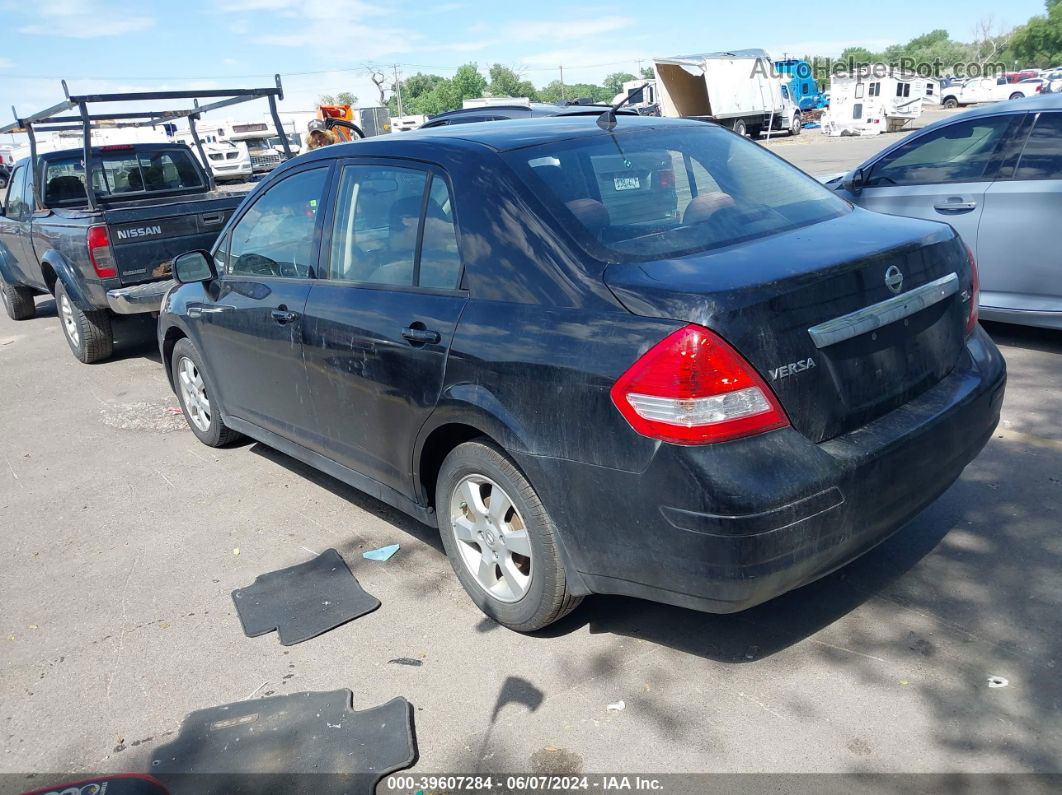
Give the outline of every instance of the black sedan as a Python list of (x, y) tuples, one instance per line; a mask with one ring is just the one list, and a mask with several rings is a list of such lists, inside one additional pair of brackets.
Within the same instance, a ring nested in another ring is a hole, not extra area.
[(174, 262), (179, 285), (165, 299), (159, 329), (162, 358), (193, 433), (207, 445), (223, 445), (243, 434), (291, 455), (439, 529), (456, 574), (476, 604), (496, 621), (523, 632), (554, 622), (590, 593), (626, 594), (714, 612), (739, 611), (821, 576), (878, 544), (944, 491), (980, 451), (996, 425), (1005, 384), (1004, 360), (977, 323), (977, 279), (972, 257), (947, 224), (874, 214), (854, 207), (764, 149), (713, 124), (631, 116), (600, 127), (589, 117), (469, 124), (326, 147), (283, 164), (245, 199), (210, 252), (190, 252)]

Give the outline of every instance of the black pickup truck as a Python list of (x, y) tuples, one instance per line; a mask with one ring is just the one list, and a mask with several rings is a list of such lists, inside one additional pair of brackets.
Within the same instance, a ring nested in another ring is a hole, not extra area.
[(93, 147), (91, 161), (92, 202), (86, 194), (84, 149), (75, 149), (38, 154), (35, 189), (30, 157), (15, 163), (0, 218), (0, 290), (7, 314), (16, 321), (33, 317), (35, 295), (54, 294), (63, 332), (75, 356), (86, 364), (108, 358), (113, 349), (112, 314), (158, 313), (162, 298), (172, 284), (170, 269), (172, 257), (187, 250), (209, 248), (244, 194), (214, 191), (206, 174), (188, 147), (180, 144), (131, 144)]

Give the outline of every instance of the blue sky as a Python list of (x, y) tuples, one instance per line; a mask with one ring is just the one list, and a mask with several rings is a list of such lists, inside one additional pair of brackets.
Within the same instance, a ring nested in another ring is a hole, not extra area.
[[(404, 76), (419, 71), (449, 74), (460, 64), (476, 60), (484, 70), (495, 61), (515, 67), (539, 86), (556, 78), (563, 63), (567, 82), (598, 81), (608, 72), (636, 70), (639, 59), (697, 51), (761, 47), (776, 55), (811, 52), (835, 56), (848, 44), (879, 48), (940, 27), (957, 39), (970, 40), (978, 20), (990, 17), (1003, 30), (1043, 11), (1043, 0), (975, 0), (947, 4), (899, 0), (882, 3), (834, 2), (712, 2), (681, 0), (580, 5), (549, 0), (526, 4), (469, 0), (418, 2), (409, 0), (229, 0), (166, 2), (123, 0), (0, 0), (0, 119), (8, 120), (12, 103), (24, 112), (48, 106), (61, 98), (58, 78), (66, 78), (73, 92), (268, 85), (273, 72), (284, 74), (287, 111), (311, 108), (319, 94), (351, 89), (366, 104), (375, 104), (376, 93), (364, 65), (398, 66)], [(243, 114), (260, 115), (263, 102)]]

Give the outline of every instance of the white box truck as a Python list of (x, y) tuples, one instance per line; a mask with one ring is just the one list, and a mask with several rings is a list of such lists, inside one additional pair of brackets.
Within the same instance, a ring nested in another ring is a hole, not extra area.
[(788, 130), (792, 135), (800, 134), (802, 113), (789, 95), (789, 89), (777, 73), (767, 52), (760, 48), (654, 59), (657, 97), (663, 117), (689, 117), (715, 121), (743, 135), (747, 133), (754, 137), (767, 130)]

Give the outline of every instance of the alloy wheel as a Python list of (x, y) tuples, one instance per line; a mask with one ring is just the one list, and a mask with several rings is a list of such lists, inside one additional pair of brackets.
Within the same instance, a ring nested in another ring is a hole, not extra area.
[(532, 551), (526, 524), (510, 496), (494, 481), (480, 474), (465, 476), (453, 491), (450, 502), (450, 523), (462, 562), (480, 587), (496, 600), (508, 603), (517, 602), (527, 594), (533, 574)]
[(182, 357), (178, 363), (178, 375), (183, 402), (188, 419), (201, 431), (205, 433), (209, 431), (211, 420), (211, 408), (202, 376), (194, 362), (189, 357)]
[(60, 295), (59, 300), (60, 311), (64, 328), (70, 342), (76, 347), (80, 345), (80, 335), (77, 321), (71, 303), (65, 293)]

